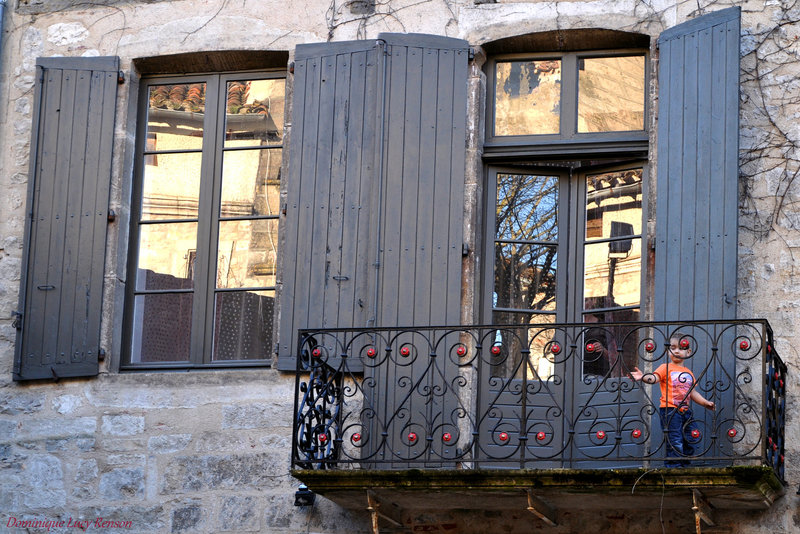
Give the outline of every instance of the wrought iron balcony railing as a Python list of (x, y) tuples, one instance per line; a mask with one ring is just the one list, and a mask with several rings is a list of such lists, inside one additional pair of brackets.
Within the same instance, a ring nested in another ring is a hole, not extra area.
[[(304, 330), (299, 333), (292, 466), (305, 469), (509, 468), (696, 466), (769, 465), (783, 482), (786, 367), (775, 350), (771, 328), (764, 320), (669, 323), (559, 324)], [(678, 382), (666, 391), (676, 408), (662, 409), (660, 377), (670, 375)], [(673, 423), (672, 438), (663, 430)], [(684, 365), (691, 373), (679, 372)]]

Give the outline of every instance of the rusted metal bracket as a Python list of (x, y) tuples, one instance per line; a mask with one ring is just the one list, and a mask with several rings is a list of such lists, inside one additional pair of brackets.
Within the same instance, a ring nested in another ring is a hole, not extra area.
[(382, 518), (397, 527), (402, 527), (402, 524), (389, 516), (379, 511), (380, 504), (373, 492), (368, 490), (367, 493), (367, 499), (368, 505), (366, 509), (370, 511), (372, 523), (372, 530), (373, 534), (379, 534), (379, 518)]
[(692, 489), (693, 499), (693, 504), (692, 509), (695, 515), (696, 534), (702, 534), (701, 524), (701, 520), (711, 527), (716, 526), (713, 509), (703, 494), (697, 489)]
[(546, 503), (534, 495), (530, 489), (526, 490), (528, 502), (527, 510), (529, 511), (539, 518), (549, 526), (557, 526), (555, 510)]

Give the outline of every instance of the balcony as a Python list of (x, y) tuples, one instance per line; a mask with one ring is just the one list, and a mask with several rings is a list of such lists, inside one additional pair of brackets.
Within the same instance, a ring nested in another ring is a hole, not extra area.
[[(763, 320), (669, 323), (660, 322), (303, 330), (299, 335), (292, 454), (293, 475), (317, 492), (348, 508), (372, 510), (374, 531), (379, 518), (398, 527), (411, 512), (429, 509), (528, 510), (547, 524), (556, 524), (560, 509), (685, 508), (712, 524), (714, 509), (767, 509), (784, 491), (784, 439), (786, 367), (776, 352), (769, 324)], [(693, 402), (676, 402), (680, 410), (661, 411), (661, 391), (654, 372), (663, 364), (676, 369), (675, 344), (685, 351), (682, 364), (693, 372), (693, 380), (681, 374), (682, 399), (695, 392), (714, 404), (713, 411)], [(678, 450), (668, 442), (661, 424), (681, 412), (685, 449)]]

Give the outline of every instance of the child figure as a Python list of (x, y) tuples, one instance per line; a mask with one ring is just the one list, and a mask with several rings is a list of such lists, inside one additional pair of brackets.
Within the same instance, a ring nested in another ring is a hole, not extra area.
[(691, 350), (688, 338), (677, 332), (670, 337), (669, 355), (673, 363), (663, 363), (652, 373), (645, 374), (636, 367), (629, 375), (635, 380), (651, 384), (659, 383), (661, 392), (660, 413), (662, 427), (667, 439), (667, 446), (665, 467), (679, 467), (688, 465), (687, 460), (675, 460), (670, 458), (694, 456), (696, 444), (699, 438), (692, 437), (692, 432), (697, 429), (690, 406), (691, 400), (708, 409), (715, 410), (714, 402), (707, 400), (694, 388), (695, 378), (691, 370), (683, 365), (683, 361), (691, 356)]

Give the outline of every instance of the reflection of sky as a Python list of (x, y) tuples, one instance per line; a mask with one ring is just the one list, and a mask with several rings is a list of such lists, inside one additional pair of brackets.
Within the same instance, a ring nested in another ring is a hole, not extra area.
[(498, 174), (497, 211), (496, 231), (498, 239), (515, 240), (556, 240), (557, 234), (558, 176), (521, 175), (517, 174)]

